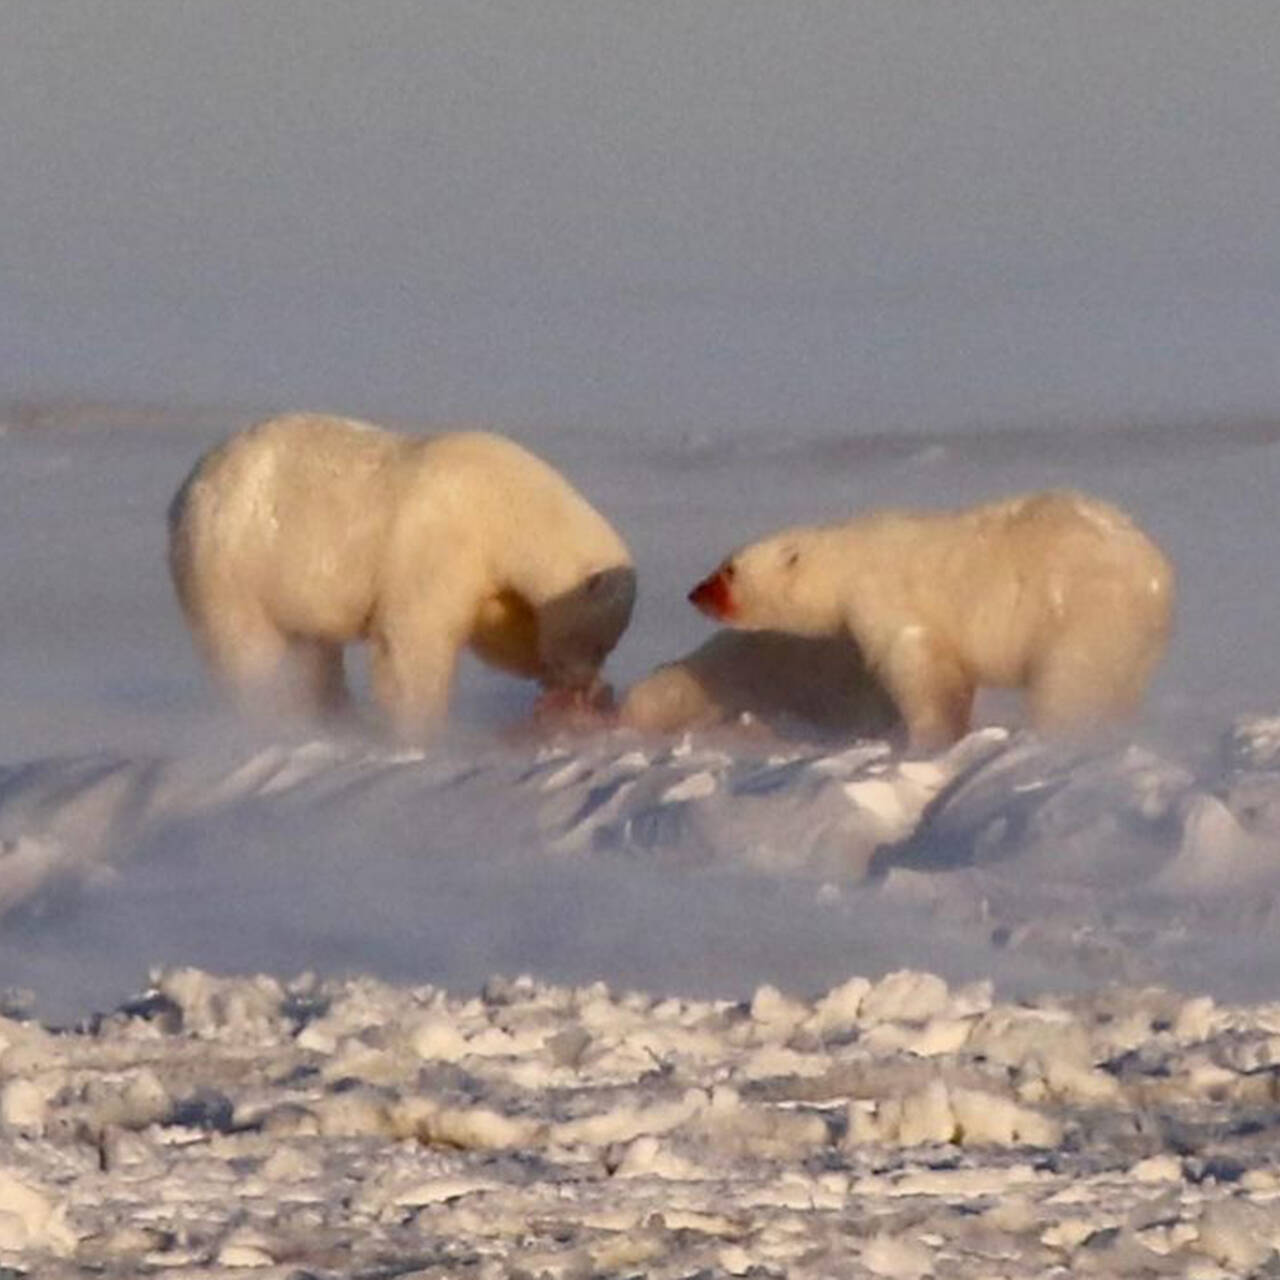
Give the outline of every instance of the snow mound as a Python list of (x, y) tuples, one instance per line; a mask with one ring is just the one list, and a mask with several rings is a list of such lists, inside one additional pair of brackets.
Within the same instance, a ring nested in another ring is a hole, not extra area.
[(302, 964), (335, 973), (353, 964), (387, 976), (478, 983), (491, 971), (537, 967), (545, 977), (596, 976), (625, 983), (635, 971), (718, 990), (743, 978), (811, 986), (834, 981), (853, 960), (868, 972), (923, 963), (957, 977), (985, 973), (1030, 984), (1115, 977), (1196, 985), (1211, 971), (1221, 992), (1274, 977), (1280, 876), (1280, 720), (1255, 717), (1231, 724), (1217, 753), (1194, 767), (1130, 742), (1074, 749), (995, 729), (979, 731), (933, 760), (902, 759), (878, 741), (833, 748), (697, 738), (656, 742), (621, 733), (538, 744), (388, 753), (336, 742), (315, 742), (218, 757), (49, 759), (0, 769), (0, 948), (13, 981), (42, 989), (42, 964), (88, 967), (100, 984), (80, 998), (109, 1003), (140, 965), (167, 962), (288, 972)]

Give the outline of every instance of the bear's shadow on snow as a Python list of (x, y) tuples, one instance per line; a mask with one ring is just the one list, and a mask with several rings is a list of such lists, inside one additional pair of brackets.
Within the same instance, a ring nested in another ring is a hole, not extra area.
[(768, 724), (779, 736), (822, 740), (845, 738), (853, 731), (860, 737), (898, 739), (904, 730), (893, 702), (869, 672), (862, 654), (850, 637), (811, 637), (778, 632), (721, 630), (685, 660), (704, 687), (712, 703), (732, 718), (748, 714)]

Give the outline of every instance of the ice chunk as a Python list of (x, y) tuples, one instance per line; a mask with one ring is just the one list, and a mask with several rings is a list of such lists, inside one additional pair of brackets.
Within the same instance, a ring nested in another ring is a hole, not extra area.
[(750, 1009), (753, 1020), (767, 1030), (770, 1037), (784, 1039), (805, 1018), (808, 1011), (802, 1004), (785, 996), (771, 985), (765, 984), (758, 988), (753, 998)]
[(37, 1136), (42, 1132), (47, 1112), (47, 1101), (44, 1089), (31, 1080), (23, 1078), (16, 1078), (7, 1082), (0, 1091), (0, 1119), (6, 1128)]
[(925, 1088), (902, 1099), (898, 1105), (894, 1136), (899, 1143), (910, 1146), (925, 1143), (949, 1143), (957, 1137), (957, 1121), (951, 1106), (949, 1093), (944, 1081), (939, 1078), (930, 1082)]
[(672, 804), (687, 801), (705, 799), (716, 793), (718, 783), (714, 774), (705, 769), (691, 774), (668, 787), (659, 798), (660, 804)]
[(1166, 1153), (1152, 1156), (1137, 1162), (1129, 1169), (1129, 1177), (1140, 1183), (1157, 1183), (1164, 1182), (1179, 1184), (1182, 1179), (1182, 1169), (1180, 1161), (1172, 1155)]
[(1058, 1121), (1006, 1098), (980, 1090), (957, 1088), (951, 1091), (951, 1104), (957, 1128), (957, 1140), (966, 1145), (978, 1145), (1054, 1147), (1061, 1141), (1062, 1127)]
[(66, 1205), (53, 1201), (44, 1193), (6, 1170), (0, 1170), (0, 1249), (18, 1251), (29, 1249), (47, 1250), (59, 1256), (68, 1256), (75, 1250), (76, 1236), (66, 1222)]
[(875, 1108), (861, 1101), (849, 1104), (847, 1142), (877, 1141), (912, 1146), (924, 1143), (953, 1143), (966, 1146), (1055, 1146), (1063, 1136), (1060, 1122), (993, 1092), (950, 1085), (942, 1075), (935, 1076), (922, 1087), (897, 1098), (885, 1099)]
[(971, 1052), (983, 1055), (995, 1062), (1016, 1067), (1030, 1060), (1044, 1061), (1051, 1058), (1057, 1061), (1092, 1066), (1091, 1046), (1085, 1029), (1068, 1011), (1049, 1008), (1020, 1008), (1009, 1006), (998, 1006), (979, 1018), (970, 1036), (968, 1047)]
[(657, 1137), (651, 1134), (644, 1134), (634, 1139), (619, 1150), (615, 1148), (610, 1150), (609, 1163), (614, 1169), (614, 1176), (625, 1178), (649, 1176), (677, 1181), (687, 1181), (704, 1177), (705, 1171), (689, 1160), (673, 1152)]
[(1172, 1028), (1174, 1036), (1183, 1043), (1199, 1042), (1205, 1039), (1224, 1021), (1216, 1008), (1214, 1000), (1209, 996), (1201, 996), (1189, 1000), (1184, 1003), (1178, 1013)]
[(453, 1021), (442, 1018), (428, 1018), (412, 1030), (409, 1037), (409, 1042), (414, 1051), (423, 1059), (454, 1062), (465, 1056), (469, 1051), (466, 1039)]
[(229, 1268), (252, 1268), (271, 1267), (275, 1265), (276, 1259), (269, 1250), (269, 1242), (257, 1233), (251, 1232), (236, 1232), (223, 1243), (216, 1256), (216, 1260), (219, 1265)]
[(413, 1136), (425, 1144), (452, 1147), (464, 1150), (496, 1150), (530, 1145), (537, 1140), (540, 1125), (530, 1118), (504, 1115), (485, 1106), (447, 1107), (425, 1098), (410, 1098), (390, 1108), (391, 1131), (398, 1136)]
[(863, 998), (860, 1009), (860, 1021), (870, 1024), (886, 1021), (922, 1022), (942, 1012), (947, 1007), (948, 989), (944, 980), (934, 974), (907, 970), (900, 970), (889, 974), (878, 982)]
[(866, 977), (856, 976), (835, 987), (817, 1001), (812, 1014), (805, 1022), (805, 1028), (821, 1035), (833, 1035), (851, 1030), (857, 1024), (863, 1000), (873, 987)]
[(1270, 845), (1251, 836), (1223, 801), (1204, 792), (1193, 796), (1184, 806), (1182, 836), (1176, 855), (1153, 880), (1155, 887), (1178, 892), (1220, 890), (1224, 891), (1242, 887), (1270, 873), (1274, 875), (1280, 861)]
[(1272, 1216), (1258, 1206), (1237, 1200), (1218, 1200), (1206, 1206), (1199, 1223), (1199, 1236), (1195, 1248), (1237, 1275), (1256, 1274), (1275, 1252), (1267, 1238), (1273, 1228)]
[(871, 822), (879, 839), (885, 842), (902, 840), (913, 830), (921, 815), (923, 804), (917, 790), (910, 783), (882, 778), (867, 778), (843, 784), (843, 792), (857, 811)]
[(861, 1255), (862, 1265), (874, 1275), (893, 1278), (893, 1280), (917, 1280), (931, 1274), (933, 1269), (932, 1254), (924, 1245), (904, 1237), (878, 1233), (864, 1248)]

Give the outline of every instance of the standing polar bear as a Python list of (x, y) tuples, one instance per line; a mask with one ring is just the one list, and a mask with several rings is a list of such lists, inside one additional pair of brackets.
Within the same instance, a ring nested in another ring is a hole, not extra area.
[(1173, 570), (1164, 555), (1121, 511), (1099, 500), (1067, 491), (1012, 497), (963, 511), (931, 513), (886, 510), (840, 524), (791, 528), (736, 551), (690, 593), (690, 601), (715, 619), (743, 629), (775, 629), (813, 636), (843, 634), (853, 639), (903, 715), (911, 745), (926, 749), (947, 745), (966, 733), (977, 686), (1025, 688), (1033, 725), (1048, 732), (1078, 731), (1136, 710), (1172, 626)]
[(235, 436), (202, 458), (178, 491), (169, 511), (169, 562), (178, 597), (196, 642), (213, 673), (245, 701), (253, 704), (288, 671), (293, 698), (314, 712), (334, 712), (346, 702), (341, 647), (350, 642), (370, 643), (373, 691), (399, 738), (420, 740), (446, 713), (458, 651), (465, 645), (493, 666), (539, 681), (557, 698), (592, 698), (598, 689), (598, 672), (630, 620), (636, 577), (628, 549), (611, 525), (552, 467), (506, 438), (474, 430), (415, 440), (365, 423), (325, 416), (293, 415), (270, 419)]

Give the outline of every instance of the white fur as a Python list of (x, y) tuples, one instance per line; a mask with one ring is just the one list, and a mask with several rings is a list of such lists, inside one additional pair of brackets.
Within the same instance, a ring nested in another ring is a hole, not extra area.
[(1071, 731), (1130, 712), (1137, 706), (1170, 634), (1174, 572), (1162, 553), (1121, 511), (1095, 499), (1065, 491), (1020, 496), (957, 512), (884, 511), (836, 525), (789, 528), (733, 553), (718, 570), (733, 606), (723, 620), (743, 629), (787, 630), (800, 635), (851, 635), (898, 705), (914, 745), (933, 747), (952, 741), (967, 729), (975, 687), (987, 685), (1026, 688), (1033, 722), (1046, 731)]
[(635, 575), (626, 545), (604, 518), (549, 465), (500, 435), (468, 431), (419, 440), (339, 417), (292, 415), (266, 421), (230, 439), (200, 460), (170, 507), (170, 565), (178, 596), (196, 641), (214, 674), (252, 704), (288, 664), (296, 677), (294, 692), (313, 710), (334, 710), (346, 700), (340, 649), (349, 642), (370, 642), (375, 693), (401, 737), (419, 738), (445, 713), (458, 650), (468, 643), (485, 661), (552, 686), (588, 687), (630, 618)]
[(896, 728), (897, 716), (891, 700), (865, 666), (856, 647), (843, 638), (810, 638), (772, 632), (722, 630), (679, 660), (662, 665), (627, 691), (618, 711), (621, 723), (644, 731), (668, 733), (688, 728), (715, 726), (747, 713), (773, 727), (786, 727), (791, 720), (832, 733), (868, 737), (880, 737)]

